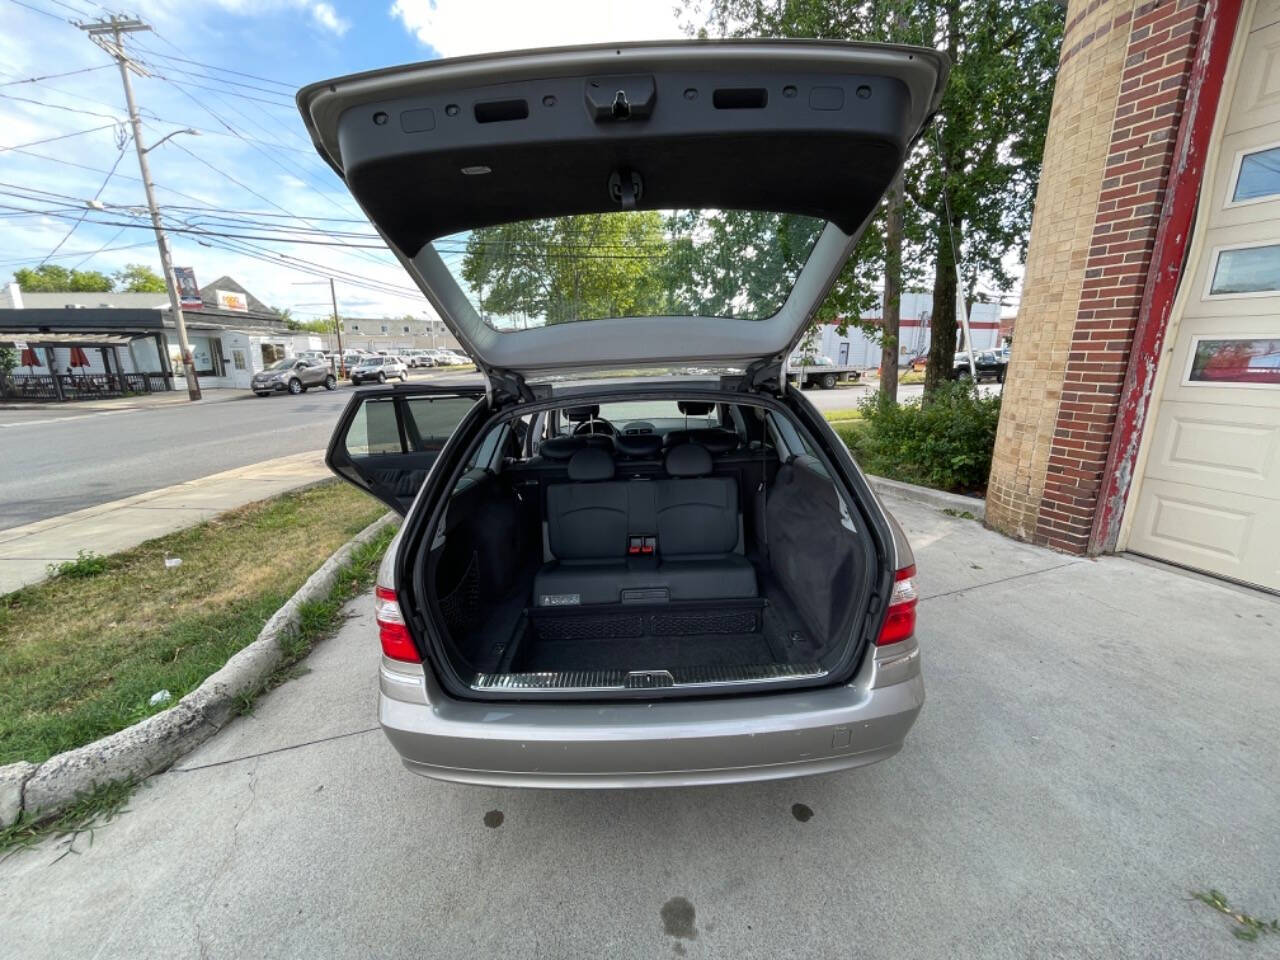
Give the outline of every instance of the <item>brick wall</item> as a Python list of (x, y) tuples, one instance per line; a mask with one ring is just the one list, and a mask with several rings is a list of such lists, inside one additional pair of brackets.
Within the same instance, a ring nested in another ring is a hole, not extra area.
[(1121, 0), (1110, 2), (1071, 3), (1034, 218), (1023, 292), (988, 494), (987, 522), (1009, 534), (1076, 553), (1087, 550), (1118, 402), (1142, 299), (1182, 106), (1204, 8), (1203, 0)]

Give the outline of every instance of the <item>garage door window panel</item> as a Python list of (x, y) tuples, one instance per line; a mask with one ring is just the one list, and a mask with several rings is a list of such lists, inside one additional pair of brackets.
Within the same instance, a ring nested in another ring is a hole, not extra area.
[(1244, 152), (1238, 155), (1229, 206), (1280, 198), (1280, 143), (1256, 151)]
[(1224, 248), (1214, 251), (1213, 267), (1206, 296), (1212, 298), (1266, 296), (1280, 293), (1280, 243), (1267, 243)]

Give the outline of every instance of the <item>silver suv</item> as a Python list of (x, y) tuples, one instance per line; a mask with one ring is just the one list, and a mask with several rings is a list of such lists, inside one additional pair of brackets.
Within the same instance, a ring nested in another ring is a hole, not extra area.
[(250, 389), (262, 398), (273, 392), (286, 392), (297, 395), (313, 386), (322, 386), (328, 390), (336, 389), (337, 381), (329, 366), (321, 360), (302, 358), (287, 357), (270, 364), (252, 377)]
[(375, 354), (362, 357), (356, 366), (349, 368), (349, 378), (354, 385), (369, 382), (385, 383), (390, 379), (398, 379), (403, 382), (408, 381), (408, 367), (399, 357), (385, 356)]
[(688, 42), (576, 48), (441, 61), (309, 85), (297, 98), (312, 137), (476, 364), (483, 380), (473, 386), (404, 386), (356, 393), (339, 421), (325, 459), (334, 472), (405, 515), (380, 570), (374, 603), (381, 644), (379, 721), (411, 771), (448, 780), (499, 785), (610, 787), (718, 783), (807, 775), (873, 763), (898, 751), (925, 699), (915, 629), (917, 591), (912, 550), (837, 436), (801, 393), (787, 388), (785, 365), (941, 96), (948, 62), (933, 50), (823, 42)]

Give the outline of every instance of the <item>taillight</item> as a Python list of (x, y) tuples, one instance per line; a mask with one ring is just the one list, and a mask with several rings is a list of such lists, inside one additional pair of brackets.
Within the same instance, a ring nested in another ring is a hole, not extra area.
[(375, 616), (379, 629), (379, 634), (382, 650), (385, 656), (395, 660), (420, 664), (421, 658), (409, 634), (395, 591), (380, 585), (375, 588)]
[(905, 640), (913, 636), (916, 620), (916, 609), (918, 597), (915, 581), (916, 567), (913, 565), (896, 571), (894, 584), (887, 615), (877, 640), (877, 645), (887, 645)]

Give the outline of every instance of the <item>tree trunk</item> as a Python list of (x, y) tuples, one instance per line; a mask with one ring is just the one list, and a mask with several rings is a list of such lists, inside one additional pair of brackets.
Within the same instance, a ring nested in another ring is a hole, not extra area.
[(900, 169), (890, 186), (888, 196), (889, 204), (885, 232), (885, 274), (882, 316), (882, 345), (880, 391), (882, 399), (896, 403), (898, 390), (901, 297), (902, 291), (902, 251), (904, 228), (904, 203), (903, 174)]
[[(939, 220), (936, 240), (937, 253), (932, 302), (930, 347), (924, 387), (926, 397), (949, 378), (953, 366), (957, 343), (956, 272), (950, 237), (945, 220)], [(953, 223), (958, 247), (960, 223)]]

